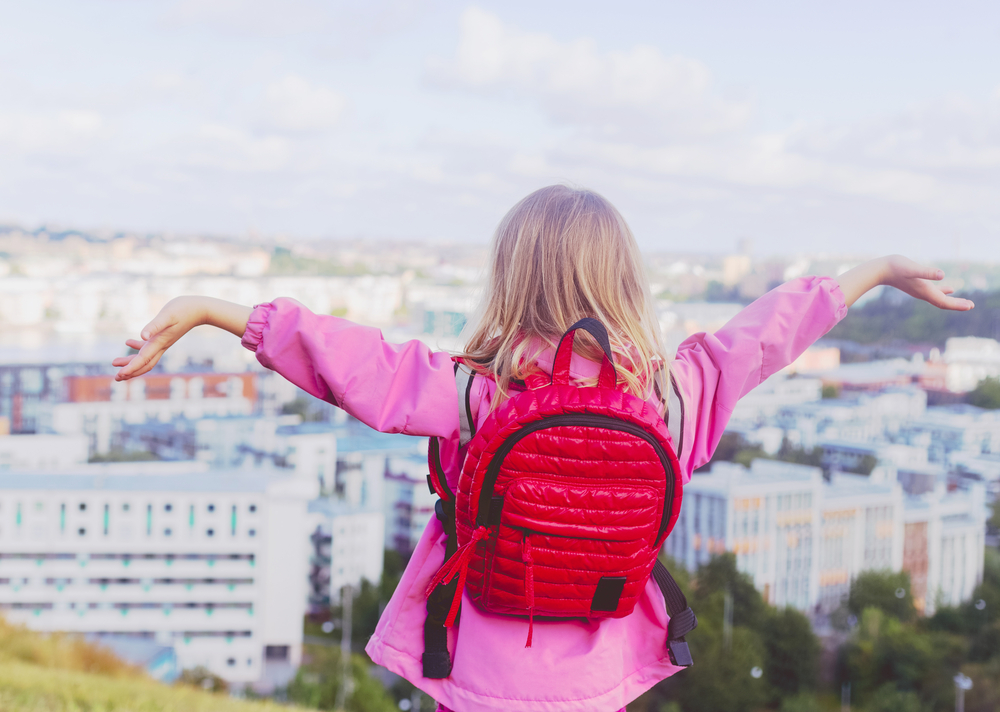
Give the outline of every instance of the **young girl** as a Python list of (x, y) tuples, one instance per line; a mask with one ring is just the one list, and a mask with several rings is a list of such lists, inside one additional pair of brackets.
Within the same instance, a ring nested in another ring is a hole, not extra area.
[[(556, 341), (578, 318), (594, 317), (607, 326), (625, 389), (647, 399), (666, 419), (685, 480), (710, 459), (738, 399), (789, 363), (838, 322), (857, 298), (877, 285), (890, 285), (943, 309), (968, 310), (974, 305), (931, 283), (944, 274), (896, 255), (867, 262), (836, 278), (805, 277), (782, 285), (751, 304), (715, 334), (696, 334), (685, 341), (668, 367), (639, 251), (624, 219), (604, 198), (588, 191), (553, 185), (535, 192), (518, 203), (501, 222), (493, 240), (489, 279), (480, 313), (463, 357), (481, 368), (464, 399), (480, 422), (506, 398), (514, 382), (536, 372), (550, 373)], [(460, 621), (448, 634), (454, 668), (446, 679), (423, 678), (421, 662), (428, 583), (444, 562), (445, 536), (440, 522), (432, 517), (366, 649), (372, 660), (403, 676), (439, 701), (441, 710), (515, 712), (613, 711), (621, 708), (656, 683), (681, 669), (671, 665), (665, 644), (668, 619), (661, 592), (651, 579), (631, 616), (593, 621), (535, 621), (534, 646), (526, 649), (524, 621), (483, 612), (466, 598)], [(209, 324), (230, 331), (267, 366), (311, 394), (339, 406), (377, 430), (443, 438), (440, 458), (452, 489), (456, 484), (466, 448), (459, 446), (459, 402), (451, 354), (432, 351), (418, 340), (397, 346), (383, 341), (380, 331), (331, 316), (318, 316), (291, 299), (280, 299), (252, 308), (201, 297), (183, 297), (171, 300), (141, 332), (141, 339), (125, 342), (139, 353), (114, 360), (120, 381), (151, 370), (167, 348), (196, 325)], [(600, 350), (573, 354), (571, 372), (580, 384), (593, 384), (599, 369)], [(653, 374), (666, 369), (657, 382), (669, 385), (657, 396)]]

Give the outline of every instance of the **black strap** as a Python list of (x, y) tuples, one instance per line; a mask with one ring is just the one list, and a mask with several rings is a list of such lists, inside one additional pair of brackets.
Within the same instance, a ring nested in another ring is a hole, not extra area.
[(582, 329), (588, 332), (597, 342), (607, 357), (610, 362), (614, 365), (614, 359), (608, 332), (605, 326), (598, 320), (590, 317), (586, 317), (576, 322), (568, 329), (560, 340), (559, 345), (556, 350), (556, 354), (566, 337), (578, 329)]
[(652, 575), (663, 595), (670, 620), (668, 626), (668, 635), (667, 646), (671, 661), (675, 665), (686, 667), (692, 665), (693, 661), (687, 644), (685, 640), (685, 635), (697, 627), (697, 620), (694, 613), (687, 604), (686, 598), (669, 572), (661, 562), (657, 560), (652, 571)]
[[(451, 662), (447, 646), (447, 629), (444, 625), (458, 584), (457, 578), (446, 584), (439, 584), (428, 598), (426, 606), (427, 614), (424, 625), (424, 652), (422, 657), (423, 677), (435, 679), (447, 678), (451, 671)], [(435, 513), (442, 525), (446, 534), (446, 541), (444, 562), (448, 561), (457, 551), (457, 538), (455, 526), (455, 503), (439, 499), (435, 504)]]

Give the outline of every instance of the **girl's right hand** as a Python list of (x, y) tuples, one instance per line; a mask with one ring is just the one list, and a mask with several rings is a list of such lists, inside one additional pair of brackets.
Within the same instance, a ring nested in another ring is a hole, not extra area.
[(186, 296), (172, 299), (160, 311), (142, 330), (139, 339), (127, 339), (125, 344), (139, 353), (114, 359), (112, 365), (120, 368), (115, 377), (116, 381), (124, 381), (145, 374), (155, 366), (168, 348), (194, 327), (206, 323), (206, 304), (204, 298)]

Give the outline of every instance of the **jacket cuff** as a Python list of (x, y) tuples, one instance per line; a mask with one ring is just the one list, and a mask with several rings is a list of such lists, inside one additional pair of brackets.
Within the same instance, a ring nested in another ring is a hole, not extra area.
[(836, 323), (843, 319), (846, 315), (848, 310), (846, 303), (846, 299), (837, 280), (833, 278), (827, 277), (828, 282), (830, 286), (830, 294), (838, 305), (835, 313)]
[(268, 322), (269, 317), (274, 308), (271, 303), (265, 303), (256, 305), (248, 320), (246, 329), (241, 341), (242, 346), (252, 352), (256, 352), (262, 340), (264, 329)]

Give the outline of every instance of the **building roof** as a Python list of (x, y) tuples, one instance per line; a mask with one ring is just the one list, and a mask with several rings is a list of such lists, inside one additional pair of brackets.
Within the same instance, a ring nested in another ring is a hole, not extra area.
[(869, 476), (841, 473), (832, 475), (831, 481), (826, 485), (825, 495), (830, 498), (859, 497), (877, 495), (891, 495), (896, 487), (895, 483), (873, 481)]
[(50, 473), (31, 471), (0, 471), (0, 490), (23, 490), (104, 491), (185, 492), (265, 492), (273, 482), (293, 477), (288, 470), (257, 469), (205, 470), (199, 472), (186, 467), (173, 474), (150, 474), (141, 476), (103, 473), (67, 472)]

